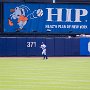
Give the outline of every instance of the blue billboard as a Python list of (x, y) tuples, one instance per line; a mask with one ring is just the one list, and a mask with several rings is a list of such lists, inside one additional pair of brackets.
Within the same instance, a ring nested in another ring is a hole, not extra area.
[(90, 38), (80, 38), (80, 55), (90, 56)]
[(34, 31), (38, 32), (39, 33), (48, 33), (46, 32), (52, 33), (69, 34), (80, 34), (84, 33), (86, 34), (90, 34), (90, 5), (78, 4), (43, 4), (23, 3), (5, 3), (4, 6), (4, 32), (9, 32), (32, 33)]

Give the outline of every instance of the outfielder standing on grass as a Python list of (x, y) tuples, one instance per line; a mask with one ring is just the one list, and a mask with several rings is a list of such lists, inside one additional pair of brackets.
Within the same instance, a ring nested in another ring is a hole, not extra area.
[(46, 51), (46, 45), (42, 42), (41, 46), (40, 47), (42, 50), (43, 59), (48, 59)]

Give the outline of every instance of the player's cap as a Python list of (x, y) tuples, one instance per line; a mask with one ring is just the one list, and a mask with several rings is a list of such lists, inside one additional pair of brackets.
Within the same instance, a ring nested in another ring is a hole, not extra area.
[(44, 42), (41, 43), (44, 44)]

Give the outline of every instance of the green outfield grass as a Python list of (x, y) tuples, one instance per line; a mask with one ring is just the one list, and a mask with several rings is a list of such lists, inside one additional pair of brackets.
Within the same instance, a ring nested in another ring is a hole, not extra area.
[(90, 60), (89, 56), (88, 58), (82, 57), (84, 58), (77, 57), (79, 58), (62, 57), (54, 58), (50, 58), (47, 60), (46, 61), (39, 57), (40, 58), (11, 58), (7, 57), (9, 58), (0, 58), (0, 90), (90, 90)]

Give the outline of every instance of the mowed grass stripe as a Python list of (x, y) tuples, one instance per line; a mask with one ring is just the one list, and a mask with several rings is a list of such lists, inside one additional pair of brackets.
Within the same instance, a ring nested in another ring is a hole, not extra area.
[(41, 59), (43, 58), (13, 58), (15, 59), (9, 58), (3, 58), (3, 61), (1, 57), (0, 62), (0, 90), (6, 90), (10, 89), (14, 90), (90, 90), (90, 59), (88, 58), (49, 58), (49, 60), (45, 61)]

